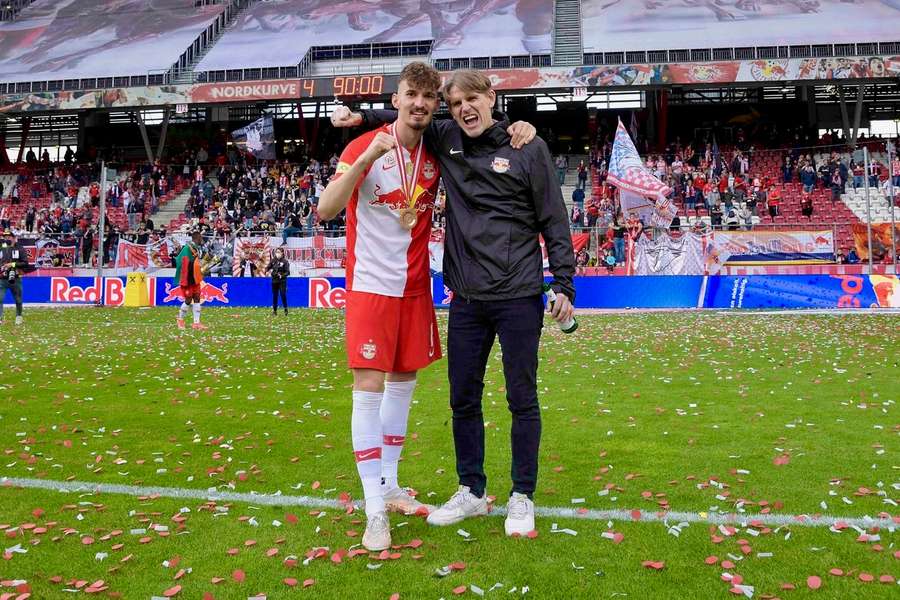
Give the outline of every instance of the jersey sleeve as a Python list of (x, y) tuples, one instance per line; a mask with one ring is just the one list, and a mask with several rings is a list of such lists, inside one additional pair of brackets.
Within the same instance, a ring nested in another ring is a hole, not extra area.
[(347, 172), (350, 168), (363, 154), (374, 137), (377, 132), (369, 132), (358, 137), (351, 141), (344, 149), (339, 159), (334, 176), (330, 179), (333, 181), (337, 179)]

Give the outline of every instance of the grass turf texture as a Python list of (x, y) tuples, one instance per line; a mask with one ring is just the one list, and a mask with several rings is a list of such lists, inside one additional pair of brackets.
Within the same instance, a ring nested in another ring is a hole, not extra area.
[[(897, 594), (896, 584), (879, 583), (879, 576), (900, 577), (900, 550), (895, 530), (868, 531), (881, 539), (860, 542), (858, 531), (791, 525), (754, 535), (741, 526), (730, 536), (705, 523), (690, 523), (676, 536), (661, 523), (538, 518), (538, 539), (507, 539), (501, 517), (482, 518), (444, 529), (429, 528), (420, 517), (391, 516), (395, 545), (421, 540), (421, 547), (399, 549), (400, 558), (332, 556), (358, 543), (365, 525), (362, 513), (218, 502), (229, 509), (216, 515), (200, 500), (66, 493), (0, 487), (0, 525), (7, 525), (2, 547), (28, 550), (5, 554), (0, 578), (26, 580), (33, 598), (70, 598), (71, 580), (106, 582), (102, 595), (142, 599), (172, 591), (185, 598), (309, 597), (324, 598), (451, 598), (462, 585), (470, 598), (473, 584), (491, 596), (544, 598), (687, 598), (732, 597), (722, 573), (736, 574), (757, 598), (885, 598)], [(539, 387), (544, 425), (537, 505), (732, 513), (823, 514), (852, 517), (900, 513), (884, 499), (900, 500), (897, 456), (900, 341), (898, 316), (790, 316), (674, 313), (619, 316), (582, 316), (578, 334), (565, 337), (549, 322), (544, 333)], [(176, 331), (173, 309), (29, 310), (23, 327), (3, 326), (0, 423), (3, 476), (312, 496), (330, 499), (361, 493), (349, 444), (350, 376), (345, 365), (340, 311), (295, 311), (287, 319), (261, 310), (219, 308), (203, 311), (209, 332)], [(445, 360), (420, 373), (400, 475), (428, 503), (444, 501), (456, 487)], [(498, 352), (494, 352), (485, 381), (488, 492), (504, 504), (509, 488), (509, 419)], [(154, 523), (169, 526), (169, 535), (130, 533)], [(434, 570), (459, 561), (466, 567), (439, 578)], [(327, 555), (302, 564), (309, 550), (328, 546)], [(819, 590), (807, 587), (810, 575), (823, 579)], [(623, 534), (620, 542), (600, 536), (610, 530)], [(552, 522), (579, 535), (551, 532)], [(661, 571), (643, 565), (644, 561), (664, 562)], [(39, 535), (25, 523), (48, 529)]]

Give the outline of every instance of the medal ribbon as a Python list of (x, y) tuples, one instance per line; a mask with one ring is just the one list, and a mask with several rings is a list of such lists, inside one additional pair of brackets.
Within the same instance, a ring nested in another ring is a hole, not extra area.
[(402, 146), (396, 132), (396, 124), (391, 125), (391, 132), (396, 142), (395, 152), (401, 177), (402, 183), (401, 187), (406, 198), (409, 208), (414, 208), (416, 203), (415, 192), (416, 183), (418, 178), (423, 146), (423, 140), (420, 139), (415, 151), (415, 159), (413, 171), (410, 178), (406, 171), (406, 163), (403, 157), (403, 153)]

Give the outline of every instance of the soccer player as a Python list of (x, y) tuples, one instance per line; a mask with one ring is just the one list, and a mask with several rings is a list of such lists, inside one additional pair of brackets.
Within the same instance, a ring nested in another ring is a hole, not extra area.
[[(538, 350), (543, 322), (543, 266), (538, 234), (545, 240), (556, 299), (549, 314), (560, 323), (570, 320), (574, 312), (574, 254), (564, 202), (546, 143), (538, 137), (533, 144), (521, 146), (507, 129), (508, 121), (493, 118), (496, 95), (487, 76), (474, 70), (455, 70), (444, 85), (443, 96), (454, 120), (434, 122), (426, 134), (440, 162), (447, 197), (444, 280), (454, 294), (449, 309), (448, 342), (448, 372), (459, 487), (450, 499), (428, 515), (428, 524), (448, 525), (488, 512), (484, 466), (485, 447), (482, 402), (485, 368), (496, 337), (500, 340), (509, 409), (511, 413), (512, 486), (504, 529), (507, 535), (525, 535), (534, 530), (534, 495), (537, 479), (541, 423), (537, 389)], [(342, 111), (331, 119), (334, 124), (344, 126), (383, 121), (394, 116), (388, 111), (365, 111), (361, 114)]]
[(330, 220), (347, 208), (347, 252), (346, 349), (354, 380), (351, 426), (352, 444), (364, 493), (367, 524), (362, 543), (370, 552), (390, 548), (391, 540), (387, 511), (427, 514), (428, 509), (398, 484), (398, 463), (406, 435), (408, 415), (418, 371), (442, 357), (431, 291), (428, 245), (439, 174), (435, 157), (426, 148), (421, 138), (439, 104), (440, 73), (424, 63), (414, 61), (402, 70), (397, 91), (392, 97), (392, 104), (399, 112), (396, 121), (352, 140), (341, 155), (335, 174), (319, 200), (318, 213), (321, 220)]
[(202, 234), (200, 228), (194, 228), (191, 233), (191, 240), (184, 245), (176, 258), (176, 270), (173, 283), (181, 288), (184, 298), (178, 314), (177, 325), (179, 329), (185, 329), (185, 317), (189, 311), (192, 311), (193, 319), (192, 329), (203, 330), (209, 328), (200, 322), (201, 306), (200, 288), (203, 278), (201, 261), (202, 253)]

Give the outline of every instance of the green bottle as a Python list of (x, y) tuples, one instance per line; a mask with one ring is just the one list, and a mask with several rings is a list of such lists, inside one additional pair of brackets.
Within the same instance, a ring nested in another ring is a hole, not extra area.
[[(570, 334), (576, 331), (578, 327), (578, 323), (574, 316), (567, 321), (558, 323), (560, 329), (563, 333)], [(549, 306), (551, 310), (556, 300), (556, 294), (549, 284), (545, 283), (544, 282), (543, 287), (544, 294), (546, 295)]]

